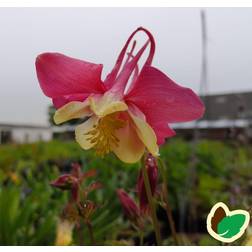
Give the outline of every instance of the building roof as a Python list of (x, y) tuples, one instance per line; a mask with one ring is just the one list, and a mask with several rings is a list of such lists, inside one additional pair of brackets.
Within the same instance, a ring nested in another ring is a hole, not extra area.
[(20, 128), (25, 129), (23, 128), (28, 129), (39, 129), (48, 130), (52, 128), (49, 126), (38, 125), (30, 124), (22, 124), (6, 123), (0, 123), (0, 128), (6, 128), (11, 129)]
[(190, 129), (194, 128), (207, 129), (211, 129), (232, 128), (245, 128), (250, 126), (251, 124), (251, 122), (249, 120), (245, 119), (231, 120), (227, 119), (224, 119), (220, 120), (202, 120), (184, 123), (175, 123), (171, 124), (171, 127), (175, 129)]
[(229, 120), (240, 119), (252, 119), (252, 92), (241, 92), (239, 93), (232, 93), (212, 95), (209, 95), (201, 97), (206, 107), (206, 111), (204, 115), (203, 120), (221, 120), (225, 119)]

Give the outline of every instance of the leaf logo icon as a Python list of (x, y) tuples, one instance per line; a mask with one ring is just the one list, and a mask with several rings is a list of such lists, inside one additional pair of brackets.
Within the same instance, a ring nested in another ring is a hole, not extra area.
[(249, 224), (250, 216), (248, 212), (244, 210), (238, 210), (230, 211), (226, 205), (222, 202), (218, 202), (220, 203), (215, 204), (211, 210), (207, 217), (207, 229), (210, 235), (217, 240), (222, 241), (220, 242), (230, 243), (236, 240), (241, 237), (244, 233)]

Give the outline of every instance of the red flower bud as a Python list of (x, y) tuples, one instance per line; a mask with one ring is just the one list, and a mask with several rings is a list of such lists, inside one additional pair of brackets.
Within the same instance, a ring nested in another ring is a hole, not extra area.
[(51, 186), (59, 188), (63, 190), (71, 190), (73, 186), (76, 186), (74, 185), (78, 184), (78, 179), (72, 175), (68, 174), (65, 174), (59, 177), (55, 180), (50, 183), (51, 185)]
[[(96, 170), (92, 169), (84, 173), (81, 172), (81, 167), (79, 163), (75, 162), (71, 164), (71, 173), (62, 175), (55, 180), (50, 183), (53, 186), (61, 189), (62, 190), (71, 190), (71, 200), (76, 201), (74, 202), (79, 202), (80, 191), (81, 187), (80, 187), (85, 178), (91, 177), (96, 175)], [(86, 199), (88, 193), (96, 189), (97, 189), (101, 188), (101, 184), (98, 182), (96, 182), (90, 185), (85, 189), (84, 188), (83, 192)]]
[[(147, 172), (150, 184), (152, 195), (155, 195), (157, 186), (158, 178), (158, 168), (156, 160), (151, 154), (148, 154), (148, 155), (145, 161), (145, 167), (147, 170)], [(137, 185), (137, 190), (139, 198), (140, 204), (140, 208), (141, 212), (145, 213), (149, 209), (148, 200), (145, 187), (143, 175), (143, 171), (141, 168), (139, 175)]]
[(138, 207), (131, 197), (122, 189), (118, 189), (117, 192), (118, 196), (124, 211), (126, 216), (131, 220), (134, 221), (136, 221), (140, 215), (140, 212)]

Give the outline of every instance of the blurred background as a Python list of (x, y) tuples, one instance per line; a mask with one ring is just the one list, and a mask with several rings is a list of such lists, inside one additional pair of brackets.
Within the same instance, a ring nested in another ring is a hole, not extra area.
[[(90, 197), (102, 205), (95, 214), (93, 221), (95, 238), (100, 245), (125, 244), (139, 244), (138, 239), (132, 231), (131, 225), (123, 215), (119, 201), (115, 200), (117, 188), (123, 188), (133, 195), (138, 171), (138, 165), (124, 165), (111, 155), (102, 159), (98, 158), (91, 152), (83, 151), (74, 140), (74, 129), (76, 121), (56, 127), (52, 121), (54, 109), (49, 98), (45, 97), (40, 88), (36, 77), (35, 62), (36, 56), (43, 52), (59, 52), (69, 56), (104, 65), (103, 79), (112, 68), (118, 54), (131, 32), (141, 25), (152, 32), (156, 40), (156, 52), (153, 65), (160, 69), (179, 84), (191, 88), (201, 96), (206, 108), (205, 116), (199, 121), (172, 125), (178, 134), (161, 148), (161, 154), (168, 166), (167, 174), (169, 195), (177, 231), (184, 245), (216, 245), (220, 244), (209, 236), (206, 229), (206, 216), (213, 205), (219, 201), (223, 201), (231, 208), (240, 208), (250, 211), (252, 207), (251, 195), (252, 191), (252, 70), (252, 34), (250, 28), (252, 21), (252, 9), (247, 8), (57, 8), (0, 8), (0, 25), (1, 31), (0, 56), (0, 245), (54, 245), (57, 232), (57, 220), (67, 200), (67, 194), (51, 188), (49, 183), (62, 173), (69, 172), (72, 162), (79, 162), (85, 172), (94, 167), (98, 172), (97, 178), (104, 185), (104, 189), (92, 193)], [(158, 215), (162, 228), (162, 236), (167, 238), (165, 244), (173, 244), (170, 229), (162, 209), (158, 209)], [(145, 242), (151, 245), (155, 241), (151, 228), (146, 228)], [(251, 231), (246, 236), (237, 241), (238, 245), (248, 243)], [(73, 232), (73, 244), (78, 244), (78, 239)], [(83, 236), (89, 231), (83, 226)], [(87, 239), (83, 244), (87, 245), (91, 242)]]

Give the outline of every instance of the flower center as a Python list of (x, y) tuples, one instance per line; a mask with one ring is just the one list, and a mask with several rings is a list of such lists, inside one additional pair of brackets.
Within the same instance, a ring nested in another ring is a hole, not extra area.
[(86, 139), (91, 143), (94, 144), (94, 149), (96, 150), (96, 154), (103, 157), (104, 155), (109, 153), (110, 152), (113, 145), (118, 146), (119, 144), (119, 139), (115, 136), (115, 131), (125, 126), (125, 122), (122, 120), (117, 118), (117, 117), (116, 113), (112, 113), (114, 114), (111, 114), (101, 118), (98, 122), (98, 124), (93, 126), (93, 129), (86, 133), (85, 135), (90, 136)]

